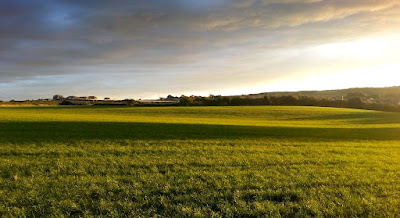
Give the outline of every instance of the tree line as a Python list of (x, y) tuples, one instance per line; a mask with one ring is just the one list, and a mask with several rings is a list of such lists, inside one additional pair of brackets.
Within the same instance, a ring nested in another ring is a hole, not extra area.
[(363, 101), (361, 97), (353, 97), (345, 100), (341, 100), (324, 98), (319, 98), (307, 96), (295, 96), (291, 95), (279, 96), (266, 96), (259, 98), (244, 96), (215, 96), (211, 95), (207, 97), (197, 96), (188, 96), (174, 97), (170, 95), (166, 99), (180, 99), (180, 106), (249, 106), (266, 105), (289, 106), (313, 106), (328, 107), (347, 108), (351, 108), (373, 110), (395, 112), (400, 112), (400, 105), (381, 102), (368, 103)]

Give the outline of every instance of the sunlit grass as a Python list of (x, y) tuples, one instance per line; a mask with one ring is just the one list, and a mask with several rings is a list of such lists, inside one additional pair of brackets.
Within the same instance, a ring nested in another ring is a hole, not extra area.
[(164, 107), (142, 108), (52, 107), (8, 108), (0, 108), (0, 215), (41, 216), (45, 215), (66, 216), (74, 215), (83, 216), (103, 215), (112, 216), (233, 216), (370, 216), (394, 216), (400, 212), (400, 114), (348, 109), (301, 107)]
[(271, 107), (265, 106), (254, 106), (246, 107), (204, 107), (200, 110), (196, 107), (175, 107), (121, 108), (109, 107), (111, 108), (69, 107), (16, 107), (0, 108), (4, 115), (0, 117), (0, 122), (5, 121), (40, 122), (58, 121), (67, 122), (133, 122), (156, 123), (203, 124), (264, 126), (273, 126), (332, 127), (382, 128), (387, 127), (400, 127), (400, 117), (395, 113), (384, 113), (373, 111), (367, 111), (348, 109), (308, 107), (282, 106)]

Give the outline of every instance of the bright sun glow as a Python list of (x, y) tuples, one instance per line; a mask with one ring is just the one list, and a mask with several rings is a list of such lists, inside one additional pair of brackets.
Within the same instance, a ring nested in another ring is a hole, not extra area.
[(335, 57), (341, 56), (346, 57), (366, 57), (364, 58), (372, 57), (376, 57), (384, 54), (388, 51), (392, 51), (392, 45), (397, 43), (393, 38), (382, 38), (380, 39), (366, 39), (358, 41), (352, 42), (348, 42), (332, 43), (319, 46), (316, 48), (319, 54), (321, 55)]
[(338, 72), (316, 75), (312, 75), (311, 77), (307, 77), (292, 83), (292, 87), (296, 87), (299, 89), (303, 89), (300, 87), (313, 87), (320, 90), (327, 89), (347, 88), (352, 87), (373, 87), (394, 86), (399, 85), (400, 77), (400, 64), (393, 64), (391, 65), (380, 66), (365, 68), (359, 68), (347, 70), (342, 72)]
[(384, 37), (358, 40), (356, 41), (332, 43), (321, 45), (305, 49), (304, 52), (316, 55), (320, 58), (321, 62), (316, 61), (314, 65), (309, 68), (298, 69), (299, 73), (296, 77), (288, 76), (284, 78), (280, 78), (261, 85), (226, 91), (223, 94), (233, 95), (247, 93), (256, 93), (272, 91), (320, 90), (349, 88), (354, 87), (373, 87), (396, 86), (400, 85), (400, 35), (393, 35)]

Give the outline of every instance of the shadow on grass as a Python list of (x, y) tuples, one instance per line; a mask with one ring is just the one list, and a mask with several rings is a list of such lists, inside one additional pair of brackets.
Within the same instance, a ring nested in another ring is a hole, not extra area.
[(295, 120), (299, 121), (304, 120), (311, 121), (309, 120), (317, 121), (338, 120), (342, 120), (347, 123), (354, 124), (395, 124), (400, 123), (400, 118), (398, 114), (392, 113), (350, 113), (346, 114), (337, 114), (333, 115), (331, 114), (315, 116), (306, 117), (294, 118), (286, 119), (289, 120)]
[(262, 139), (268, 138), (294, 140), (309, 141), (334, 141), (338, 140), (342, 141), (351, 140), (400, 140), (400, 128), (353, 128), (349, 129), (343, 128), (311, 128), (289, 127), (271, 127), (249, 126), (219, 125), (191, 124), (146, 123), (124, 122), (16, 122), (0, 122), (0, 142), (21, 143), (30, 143), (51, 141), (68, 142), (72, 142), (78, 140), (119, 140), (123, 139), (140, 140), (177, 139), (181, 140), (188, 139)]

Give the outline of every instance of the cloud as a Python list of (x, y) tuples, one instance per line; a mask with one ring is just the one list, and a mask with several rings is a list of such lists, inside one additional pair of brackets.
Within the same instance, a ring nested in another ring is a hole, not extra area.
[(314, 22), (325, 22), (344, 18), (364, 12), (371, 12), (378, 11), (390, 8), (400, 4), (397, 0), (384, 0), (380, 1), (370, 0), (365, 1), (357, 0), (327, 0), (323, 1), (315, 0), (290, 0), (282, 1), (264, 0), (258, 1), (246, 0), (236, 2), (236, 7), (222, 9), (210, 14), (204, 19), (198, 23), (197, 28), (205, 30), (220, 30), (231, 31), (240, 29), (257, 28), (275, 28), (283, 26), (297, 26)]
[[(385, 34), (399, 32), (396, 28), (400, 25), (399, 4), (397, 0), (228, 0), (209, 1), (167, 0), (122, 0), (116, 1), (40, 0), (34, 1), (12, 0), (0, 1), (0, 84), (14, 81), (43, 80), (41, 84), (51, 81), (50, 76), (60, 76), (99, 75), (100, 79), (107, 75), (125, 75), (130, 78), (137, 76), (142, 82), (146, 76), (150, 78), (161, 75), (169, 75), (173, 72), (174, 77), (184, 79), (209, 77), (222, 78), (232, 76), (231, 72), (246, 72), (248, 83), (255, 82), (259, 76), (267, 78), (273, 75), (278, 65), (273, 65), (270, 61), (278, 56), (282, 59), (289, 58), (285, 52), (289, 49), (301, 49), (318, 44), (358, 38), (373, 34)], [(228, 80), (232, 86), (243, 80), (235, 77)], [(172, 83), (173, 78), (166, 76), (164, 80)], [(289, 68), (285, 74), (291, 74)], [(270, 59), (264, 61), (262, 57)]]

